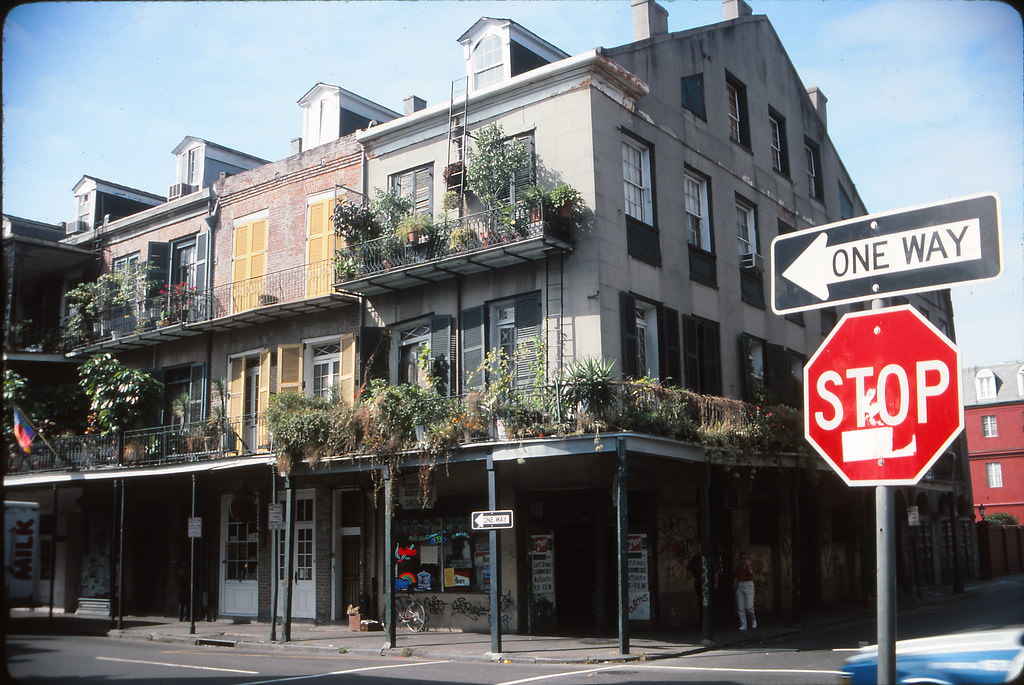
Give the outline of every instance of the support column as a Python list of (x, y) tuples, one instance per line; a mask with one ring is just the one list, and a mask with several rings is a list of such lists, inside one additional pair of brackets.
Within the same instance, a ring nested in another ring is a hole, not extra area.
[(396, 644), (396, 615), (394, 603), (395, 557), (393, 549), (392, 506), (392, 491), (393, 485), (391, 475), (388, 469), (385, 473), (385, 481), (384, 554), (385, 558), (384, 571), (385, 575), (384, 584), (385, 605), (384, 612), (386, 633), (384, 649), (393, 649)]
[[(196, 553), (196, 537), (189, 535), (190, 551), (189, 594), (189, 615), (190, 623), (189, 634), (195, 634), (195, 599)], [(196, 518), (197, 482), (197, 476), (194, 472), (191, 477), (191, 516)]]
[(286, 497), (285, 574), (285, 599), (283, 611), (283, 641), (288, 642), (291, 638), (291, 617), (293, 593), (294, 559), (294, 535), (295, 495), (289, 475), (285, 477)]
[(50, 546), (50, 582), (48, 604), (49, 602), (48, 618), (52, 620), (54, 611), (55, 591), (55, 587), (57, 580), (56, 567), (57, 569), (57, 542), (59, 525), (58, 506), (58, 487), (56, 483), (52, 483), (52, 488), (52, 526)]
[(625, 438), (620, 436), (617, 440), (617, 474), (615, 486), (617, 517), (618, 603), (619, 654), (628, 655), (630, 650), (629, 620), (628, 611), (629, 604), (628, 583), (628, 534), (629, 530), (628, 507), (628, 477)]

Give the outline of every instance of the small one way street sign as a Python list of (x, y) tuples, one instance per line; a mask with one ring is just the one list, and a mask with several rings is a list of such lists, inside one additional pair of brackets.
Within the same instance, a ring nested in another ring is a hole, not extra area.
[(949, 285), (997, 278), (1002, 271), (999, 201), (997, 195), (989, 193), (923, 206), (870, 215), (777, 236), (771, 243), (772, 306), (774, 313), (783, 314), (853, 302), (938, 289)]
[(513, 528), (513, 510), (496, 510), (494, 511), (485, 511), (473, 512), (471, 518), (472, 529), (477, 530)]

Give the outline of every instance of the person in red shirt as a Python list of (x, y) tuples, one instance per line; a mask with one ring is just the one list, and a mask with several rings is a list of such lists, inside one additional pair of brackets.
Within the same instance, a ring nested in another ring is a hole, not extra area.
[(757, 623), (754, 606), (755, 596), (754, 580), (756, 569), (745, 552), (740, 552), (735, 576), (736, 580), (735, 587), (737, 610), (740, 623), (739, 629), (744, 630), (757, 628)]

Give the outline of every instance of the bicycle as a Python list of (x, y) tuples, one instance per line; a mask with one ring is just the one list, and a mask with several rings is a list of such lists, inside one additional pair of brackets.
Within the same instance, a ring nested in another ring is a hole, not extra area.
[(410, 597), (404, 601), (404, 606), (400, 605), (401, 600), (397, 597), (395, 598), (396, 606), (396, 610), (395, 614), (399, 623), (403, 624), (413, 632), (420, 632), (424, 630), (428, 619), (428, 615), (425, 608), (422, 603)]

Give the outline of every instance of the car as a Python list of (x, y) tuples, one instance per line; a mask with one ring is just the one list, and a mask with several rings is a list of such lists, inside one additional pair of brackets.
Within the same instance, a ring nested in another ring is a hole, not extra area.
[[(896, 683), (900, 685), (944, 685), (967, 684), (974, 685), (1005, 684), (1024, 685), (1024, 627), (1018, 628), (959, 633), (896, 642)], [(840, 680), (843, 685), (865, 685), (877, 683), (878, 651), (877, 644), (862, 648), (845, 662)]]

